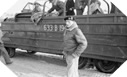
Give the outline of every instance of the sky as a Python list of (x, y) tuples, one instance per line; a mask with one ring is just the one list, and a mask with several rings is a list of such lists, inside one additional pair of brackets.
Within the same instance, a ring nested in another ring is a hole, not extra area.
[[(1, 6), (2, 3), (2, 6), (5, 6), (3, 8), (2, 7), (0, 7), (0, 15), (4, 16), (3, 15), (13, 15), (14, 13), (19, 12), (23, 9), (23, 7), (28, 3), (28, 1), (30, 2), (34, 2), (35, 0), (3, 0), (0, 2), (0, 6)], [(8, 3), (10, 3), (8, 4)], [(6, 6), (7, 5), (7, 6)], [(2, 9), (1, 9), (2, 8)], [(3, 9), (3, 10), (2, 9)]]
[[(20, 10), (22, 10), (25, 5), (29, 2), (34, 2), (36, 0), (17, 0), (17, 2), (11, 7), (10, 8), (7, 12), (14, 13), (14, 11), (20, 12)], [(16, 8), (16, 6), (17, 6), (17, 7)]]

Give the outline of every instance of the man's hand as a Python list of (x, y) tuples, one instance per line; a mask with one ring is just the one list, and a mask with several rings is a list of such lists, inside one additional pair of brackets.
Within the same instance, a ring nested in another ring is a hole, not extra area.
[(62, 55), (63, 53), (63, 59), (65, 60), (67, 56), (67, 55), (63, 50)]
[(77, 55), (73, 54), (72, 55), (74, 58), (79, 57)]
[(55, 14), (58, 15), (59, 15), (59, 12), (56, 11)]
[(83, 9), (83, 6), (79, 6), (80, 9)]
[(74, 9), (72, 8), (68, 9), (71, 11)]

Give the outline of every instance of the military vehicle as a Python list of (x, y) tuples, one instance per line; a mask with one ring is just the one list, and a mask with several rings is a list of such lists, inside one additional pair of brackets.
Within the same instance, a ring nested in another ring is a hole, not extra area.
[[(79, 60), (79, 68), (83, 68), (83, 67), (87, 66), (87, 64), (91, 62), (96, 66), (97, 70), (102, 71), (100, 72), (110, 73), (114, 72), (123, 62), (127, 60), (127, 19), (125, 15), (123, 13), (119, 12), (117, 8), (115, 6), (114, 11), (114, 13), (102, 14), (97, 14), (89, 15), (89, 10), (88, 11), (88, 15), (77, 15), (73, 17), (75, 17), (78, 24), (81, 29), (86, 37), (88, 41), (88, 46), (87, 48), (81, 56)], [(15, 49), (18, 48), (26, 50), (30, 53), (42, 52), (45, 53), (57, 54), (62, 55), (63, 47), (63, 32), (65, 28), (65, 24), (64, 20), (63, 20), (66, 15), (65, 13), (64, 16), (45, 16), (45, 8), (46, 3), (45, 1), (44, 5), (38, 5), (43, 7), (41, 11), (40, 17), (38, 21), (36, 23), (31, 20), (31, 16), (33, 15), (33, 9), (27, 8), (29, 4), (31, 7), (36, 6), (32, 3), (28, 3), (23, 9), (21, 13), (16, 14), (14, 18), (9, 18), (2, 22), (2, 30), (5, 34), (2, 39), (3, 39), (5, 46), (8, 51), (9, 55), (14, 58), (15, 53)], [(89, 5), (88, 8), (89, 9)]]

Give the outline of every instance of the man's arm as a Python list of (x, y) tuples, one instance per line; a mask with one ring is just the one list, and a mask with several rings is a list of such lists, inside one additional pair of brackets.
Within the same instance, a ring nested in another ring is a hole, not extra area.
[(1, 29), (0, 30), (0, 43), (3, 43), (2, 39), (3, 35), (3, 33)]
[(52, 7), (52, 8), (48, 10), (48, 13), (51, 13), (55, 8), (53, 4)]
[(81, 54), (82, 53), (83, 53), (87, 46), (87, 41), (84, 35), (80, 29), (77, 29), (75, 36), (76, 42), (77, 40), (78, 45), (75, 51), (72, 55), (75, 56), (80, 56)]
[(64, 10), (64, 2), (59, 1), (57, 4), (61, 9), (57, 12), (62, 13)]

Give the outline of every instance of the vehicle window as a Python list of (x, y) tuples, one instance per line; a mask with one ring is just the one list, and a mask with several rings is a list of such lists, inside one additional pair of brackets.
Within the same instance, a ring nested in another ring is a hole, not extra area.
[[(51, 2), (50, 4), (49, 1), (44, 1), (46, 0), (42, 1), (44, 0), (37, 0), (36, 2), (40, 4), (41, 6), (38, 7), (41, 9), (42, 12), (43, 10), (44, 9), (44, 12), (47, 12), (52, 6)], [(45, 10), (44, 8), (45, 7)]]
[(26, 4), (26, 5), (22, 11), (23, 12), (32, 12), (34, 8), (34, 5), (31, 3), (30, 3)]

